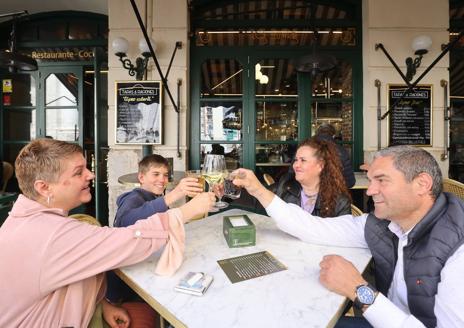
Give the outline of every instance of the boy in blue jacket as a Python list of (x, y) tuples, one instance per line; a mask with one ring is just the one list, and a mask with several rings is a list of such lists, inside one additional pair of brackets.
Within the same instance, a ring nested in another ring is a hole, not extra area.
[[(198, 179), (194, 178), (183, 178), (173, 190), (165, 194), (165, 190), (168, 183), (169, 173), (169, 163), (162, 155), (153, 154), (144, 157), (138, 164), (138, 179), (140, 183), (140, 188), (136, 188), (119, 196), (116, 203), (118, 207), (114, 223), (114, 227), (124, 227), (132, 225), (137, 221), (141, 219), (145, 219), (157, 213), (161, 213), (167, 211), (171, 205), (185, 196), (194, 197), (199, 193), (203, 192), (202, 185), (198, 183)], [(108, 287), (107, 292), (107, 300), (113, 303), (118, 303), (126, 301), (142, 300), (123, 282), (112, 272), (107, 272)]]
[(168, 181), (169, 163), (162, 155), (153, 154), (144, 157), (139, 163), (138, 174), (138, 179), (140, 183), (140, 188), (136, 188), (119, 196), (116, 203), (118, 207), (115, 219), (114, 226), (119, 227), (124, 227), (132, 225), (139, 219), (144, 219), (154, 214), (167, 211), (172, 204), (186, 196), (192, 197), (204, 190), (195, 178), (183, 178), (175, 188), (170, 192), (165, 195), (165, 191)]

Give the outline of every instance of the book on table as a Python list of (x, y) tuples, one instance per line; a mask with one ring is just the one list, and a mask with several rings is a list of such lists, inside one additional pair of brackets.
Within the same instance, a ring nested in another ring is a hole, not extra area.
[(202, 296), (206, 292), (208, 288), (211, 284), (213, 280), (213, 276), (200, 272), (190, 272), (185, 275), (174, 288), (177, 292), (185, 293), (198, 296)]

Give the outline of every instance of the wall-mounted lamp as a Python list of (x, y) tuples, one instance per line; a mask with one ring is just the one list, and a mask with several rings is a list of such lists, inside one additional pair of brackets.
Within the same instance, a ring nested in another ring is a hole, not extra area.
[[(441, 59), (444, 56), (457, 44), (464, 35), (464, 31), (463, 29), (454, 40), (442, 46), (442, 51), (415, 81), (411, 83), (412, 78), (414, 75), (421, 62), (422, 56), (427, 53), (432, 43), (431, 37), (423, 36), (417, 37), (413, 40), (412, 47), (418, 57), (413, 60), (412, 58), (406, 58), (406, 64), (410, 63), (407, 68), (407, 72), (405, 76), (396, 63), (386, 50), (382, 43), (375, 44), (375, 50), (381, 49), (382, 51), (403, 79), (408, 88), (403, 91), (403, 95), (399, 98), (396, 101), (390, 108), (395, 108), (397, 103), (402, 100), (404, 96), (416, 86), (424, 77)], [(391, 109), (390, 109), (378, 119), (382, 120), (389, 115)]]
[[(150, 50), (146, 41), (143, 37), (140, 39), (138, 44), (142, 57), (137, 57), (134, 65), (129, 58), (126, 58), (129, 47), (129, 43), (128, 40), (122, 37), (118, 37), (113, 40), (112, 44), (112, 48), (115, 55), (118, 56), (124, 68), (128, 70), (131, 77), (135, 75), (137, 80), (142, 80), (144, 75), (147, 68), (148, 61), (151, 56)], [(155, 51), (156, 47), (154, 41), (150, 39), (152, 46)]]
[[(382, 43), (375, 44), (375, 50), (381, 50), (386, 56), (401, 76), (407, 85), (410, 86), (413, 78), (416, 73), (417, 68), (420, 66), (422, 58), (429, 50), (432, 44), (432, 39), (428, 36), (422, 35), (414, 38), (412, 42), (411, 46), (416, 56), (415, 58), (410, 57), (406, 58), (406, 75), (404, 74), (385, 48)], [(432, 64), (428, 69), (431, 68)]]
[(432, 39), (428, 36), (422, 35), (413, 39), (411, 46), (414, 51), (416, 58), (408, 57), (405, 62), (407, 67), (406, 78), (410, 82), (416, 73), (416, 69), (420, 66), (423, 55), (427, 53), (430, 48), (432, 44)]

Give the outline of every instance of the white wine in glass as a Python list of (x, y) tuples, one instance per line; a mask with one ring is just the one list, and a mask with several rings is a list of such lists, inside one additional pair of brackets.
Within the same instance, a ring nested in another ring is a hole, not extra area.
[(207, 154), (205, 157), (202, 174), (208, 184), (210, 190), (214, 192), (219, 199), (215, 204), (215, 208), (220, 209), (228, 207), (229, 204), (221, 200), (224, 194), (224, 179), (227, 174), (226, 167), (225, 159), (223, 155), (217, 155)]

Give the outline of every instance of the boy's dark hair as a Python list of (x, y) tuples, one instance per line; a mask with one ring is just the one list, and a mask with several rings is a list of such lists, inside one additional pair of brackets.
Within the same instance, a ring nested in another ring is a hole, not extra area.
[(167, 159), (160, 155), (156, 154), (152, 154), (144, 157), (138, 164), (138, 172), (144, 174), (152, 167), (158, 167), (162, 166), (169, 170), (169, 163)]

